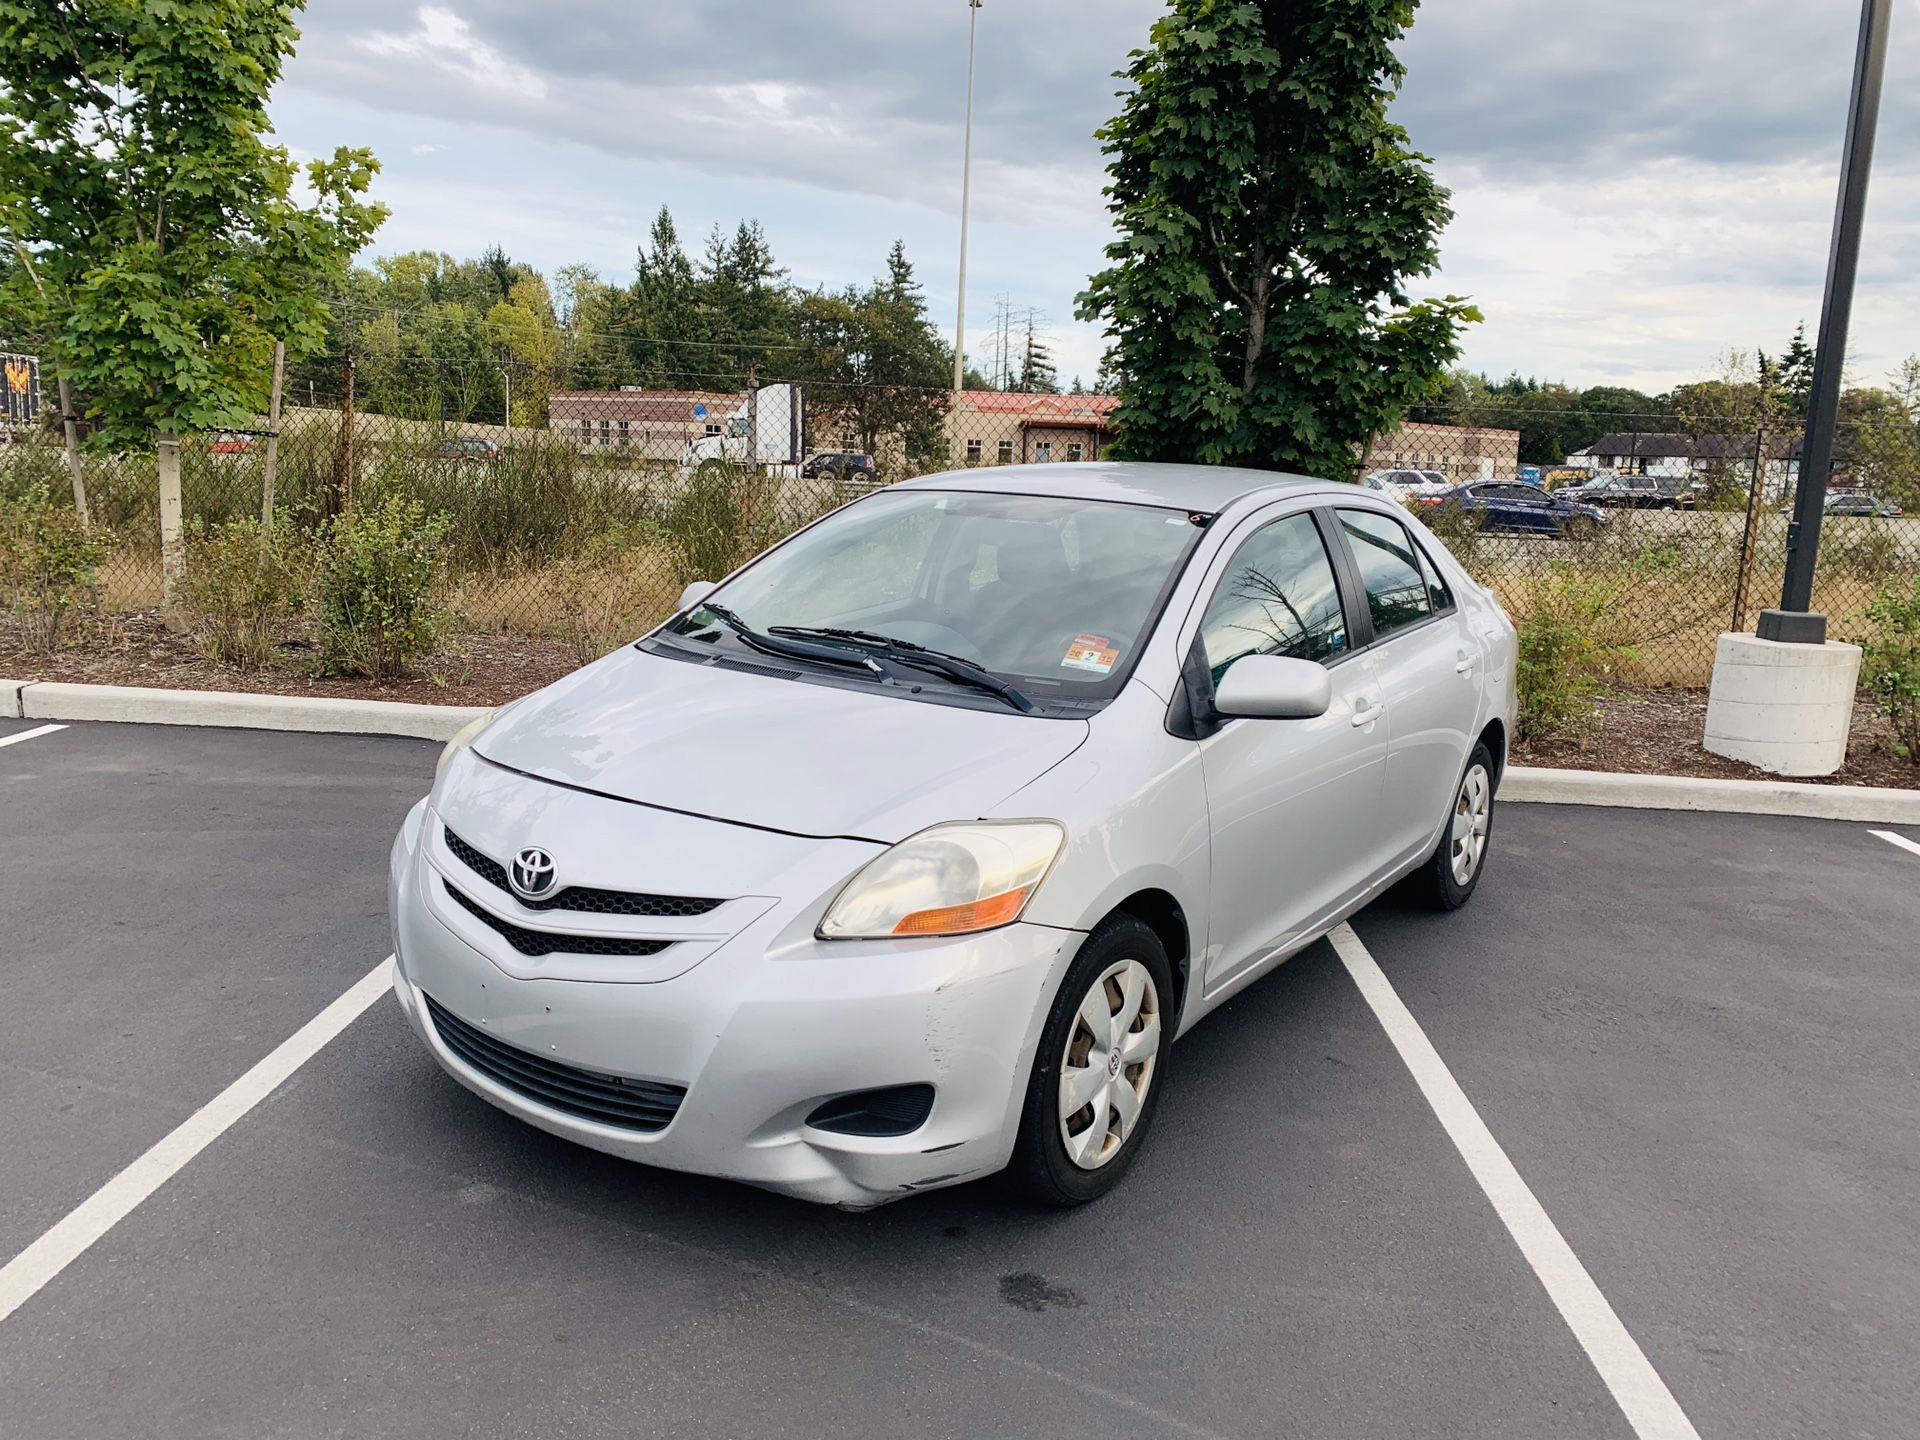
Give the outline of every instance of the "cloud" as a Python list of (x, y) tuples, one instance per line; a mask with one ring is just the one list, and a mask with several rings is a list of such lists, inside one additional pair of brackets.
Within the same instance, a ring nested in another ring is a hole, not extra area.
[[(1663, 384), (1698, 369), (1729, 344), (1780, 344), (1796, 319), (1816, 315), (1855, 34), (1852, 9), (1793, 0), (1614, 0), (1603, 6), (1516, 0), (1433, 0), (1400, 48), (1410, 74), (1392, 112), (1455, 192), (1456, 213), (1431, 290), (1471, 292), (1490, 317), (1469, 339), (1469, 363), (1546, 375), (1628, 374)], [(406, 10), (387, 0), (333, 0), (310, 11), (287, 87), (364, 108), (397, 136), (380, 153), (412, 148), (424, 125), (437, 143), (483, 132), (490, 153), (509, 135), (551, 186), (587, 195), (630, 190), (592, 214), (692, 205), (711, 218), (761, 215), (786, 255), (837, 255), (848, 236), (912, 236), (930, 276), (952, 263), (941, 251), (958, 204), (968, 7), (845, 0), (697, 0), (672, 6), (620, 0), (457, 0)], [(1098, 339), (1064, 322), (1107, 234), (1096, 128), (1116, 110), (1114, 73), (1166, 8), (1161, 0), (988, 0), (980, 15), (974, 182), (976, 244), (1007, 257), (1000, 275), (974, 285), (985, 309), (1001, 287), (1056, 316), (1074, 364), (1090, 370)], [(1916, 343), (1899, 320), (1920, 310), (1920, 87), (1887, 89), (1855, 336), (1867, 364), (1881, 368)], [(499, 222), (497, 203), (422, 217), (448, 250), (479, 249)], [(1920, 73), (1920, 24), (1895, 26), (1889, 75)], [(607, 247), (631, 255), (634, 233)]]
[(423, 156), (444, 151), (447, 147), (441, 144), (431, 143), (412, 143), (407, 148), (411, 154)]
[(462, 79), (479, 92), (503, 92), (536, 100), (546, 97), (548, 87), (545, 79), (526, 67), (508, 59), (500, 50), (474, 36), (470, 24), (452, 11), (434, 6), (422, 6), (417, 12), (415, 29), (402, 35), (379, 30), (354, 42), (358, 47), (373, 56), (406, 62), (424, 61), (436, 69)]

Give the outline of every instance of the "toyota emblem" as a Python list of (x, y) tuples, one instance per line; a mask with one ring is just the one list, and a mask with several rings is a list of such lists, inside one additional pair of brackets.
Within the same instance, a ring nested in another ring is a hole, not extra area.
[(543, 898), (552, 892), (556, 878), (555, 862), (549, 853), (539, 847), (527, 847), (517, 852), (509, 871), (509, 879), (512, 890), (522, 899), (531, 901)]

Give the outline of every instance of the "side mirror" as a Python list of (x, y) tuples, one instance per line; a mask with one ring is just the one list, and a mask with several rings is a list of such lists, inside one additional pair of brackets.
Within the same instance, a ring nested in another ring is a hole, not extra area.
[(1331, 704), (1330, 678), (1326, 669), (1318, 663), (1289, 657), (1253, 655), (1236, 660), (1216, 686), (1215, 708), (1222, 716), (1238, 718), (1306, 719), (1324, 716)]
[(687, 584), (679, 596), (678, 609), (682, 613), (693, 608), (710, 595), (717, 589), (717, 583), (703, 580), (696, 580)]

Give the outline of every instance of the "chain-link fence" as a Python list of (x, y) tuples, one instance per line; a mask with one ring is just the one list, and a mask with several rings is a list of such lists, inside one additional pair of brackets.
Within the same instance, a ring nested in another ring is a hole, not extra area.
[[(1112, 396), (939, 390), (880, 384), (762, 384), (736, 392), (692, 376), (643, 386), (541, 391), (525, 376), (490, 424), (429, 390), (417, 416), (372, 413), (308, 383), (292, 391), (273, 448), (264, 416), (248, 428), (181, 439), (183, 523), (191, 538), (262, 514), (272, 448), (272, 509), (302, 533), (316, 535), (327, 518), (397, 492), (445, 519), (435, 592), (454, 640), (485, 635), (522, 645), (536, 672), (556, 674), (639, 633), (669, 613), (686, 581), (718, 576), (803, 523), (871, 489), (915, 475), (968, 467), (1096, 460), (1115, 440)], [(1794, 431), (1695, 419), (1683, 430), (1656, 416), (1621, 416), (1579, 454), (1527, 454), (1521, 425), (1447, 425), (1417, 419), (1376, 440), (1356, 465), (1356, 479), (1407, 504), (1518, 617), (1547, 606), (1579, 613), (1625, 683), (1701, 685), (1709, 678), (1717, 633), (1745, 627), (1779, 594), (1797, 458)], [(103, 611), (119, 615), (159, 606), (163, 582), (156, 459), (151, 451), (84, 455), (85, 486), (93, 520), (111, 539), (97, 589)], [(1920, 577), (1920, 522), (1836, 478), (1822, 539), (1816, 600), (1840, 632), (1890, 579)], [(0, 451), (0, 499), (15, 501), (37, 484), (56, 499), (71, 492), (58, 430), (16, 431)]]

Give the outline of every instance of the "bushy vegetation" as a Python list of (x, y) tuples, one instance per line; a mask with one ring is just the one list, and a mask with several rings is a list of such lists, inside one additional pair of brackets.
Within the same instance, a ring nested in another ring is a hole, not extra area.
[(445, 517), (430, 514), (418, 501), (395, 492), (328, 523), (323, 533), (319, 555), (317, 587), (320, 616), (319, 666), (324, 673), (386, 680), (402, 677), (433, 650), (449, 618), (434, 598), (442, 567), (442, 543), (449, 527)]
[(283, 518), (264, 531), (259, 520), (237, 520), (213, 527), (200, 526), (188, 540), (189, 559), (185, 597), (195, 638), (209, 659), (242, 669), (266, 664), (305, 608), (312, 566), (307, 540)]
[(1887, 585), (1866, 609), (1856, 637), (1863, 651), (1860, 687), (1892, 727), (1897, 742), (1908, 759), (1920, 766), (1920, 580), (1903, 585)]
[(1620, 585), (1617, 579), (1593, 576), (1563, 562), (1528, 578), (1524, 588), (1524, 602), (1516, 619), (1519, 635), (1517, 678), (1518, 729), (1522, 739), (1566, 732), (1580, 734), (1591, 727), (1594, 716), (1591, 698), (1606, 688), (1623, 662), (1634, 657), (1632, 647), (1621, 642), (1616, 627)]
[(72, 508), (52, 503), (44, 485), (35, 481), (0, 503), (0, 592), (20, 620), (30, 645), (47, 650), (55, 649), (72, 617), (94, 605), (99, 567), (111, 549), (104, 533), (81, 526)]

